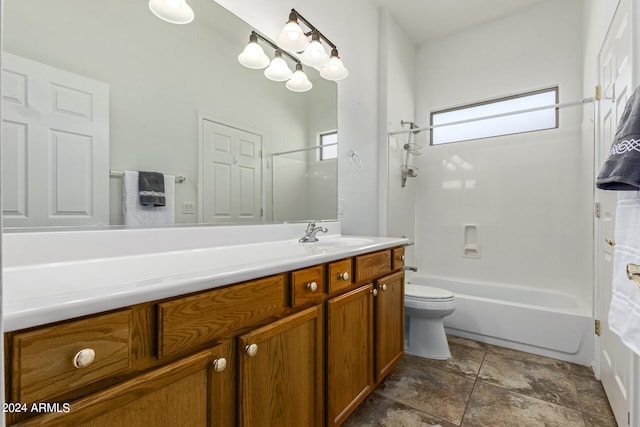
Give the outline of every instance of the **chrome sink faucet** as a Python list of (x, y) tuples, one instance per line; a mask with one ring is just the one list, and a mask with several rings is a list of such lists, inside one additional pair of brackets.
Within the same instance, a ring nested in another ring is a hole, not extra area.
[(328, 231), (327, 227), (317, 226), (316, 224), (316, 220), (312, 220), (307, 226), (305, 230), (305, 236), (299, 239), (299, 243), (312, 242), (316, 242), (319, 240), (315, 235), (319, 232), (327, 233)]

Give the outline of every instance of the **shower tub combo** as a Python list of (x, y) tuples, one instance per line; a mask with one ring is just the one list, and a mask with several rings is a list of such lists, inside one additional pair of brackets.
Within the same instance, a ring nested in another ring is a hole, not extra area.
[(444, 322), (446, 330), (450, 334), (470, 339), (585, 365), (591, 364), (593, 357), (593, 319), (590, 306), (570, 295), (549, 290), (489, 283), (476, 283), (430, 276), (411, 275), (407, 277), (407, 283), (431, 286), (451, 291), (455, 294), (456, 309), (454, 313), (446, 317)]

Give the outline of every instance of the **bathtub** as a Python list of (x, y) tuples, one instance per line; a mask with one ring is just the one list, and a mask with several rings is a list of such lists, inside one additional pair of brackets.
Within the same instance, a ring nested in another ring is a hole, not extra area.
[(593, 360), (594, 343), (592, 310), (590, 305), (570, 295), (543, 289), (488, 283), (475, 283), (438, 277), (413, 275), (407, 277), (407, 283), (432, 286), (453, 292), (456, 300), (456, 311), (445, 319), (445, 328), (448, 333), (470, 339), (585, 365), (590, 365)]

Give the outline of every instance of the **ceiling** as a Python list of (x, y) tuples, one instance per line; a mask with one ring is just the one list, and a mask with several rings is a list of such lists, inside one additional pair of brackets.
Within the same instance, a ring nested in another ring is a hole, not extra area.
[(387, 8), (414, 43), (419, 44), (457, 32), (473, 26), (479, 25), (510, 14), (547, 0), (372, 0), (381, 6)]

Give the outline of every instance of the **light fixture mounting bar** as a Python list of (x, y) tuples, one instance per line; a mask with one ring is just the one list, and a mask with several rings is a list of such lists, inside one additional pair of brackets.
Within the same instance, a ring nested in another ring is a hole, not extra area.
[(275, 50), (281, 51), (283, 55), (285, 55), (292, 60), (296, 64), (300, 63), (300, 60), (289, 53), (285, 50), (281, 48), (274, 43), (270, 40), (253, 30), (251, 34), (256, 36), (257, 38), (266, 43), (270, 46)]
[(305, 25), (312, 31), (310, 31), (304, 34), (308, 36), (315, 32), (320, 36), (320, 38), (324, 40), (332, 49), (337, 49), (336, 45), (332, 42), (305, 18), (298, 12), (294, 9), (291, 9), (291, 13), (296, 15), (298, 19), (299, 19), (306, 24)]

